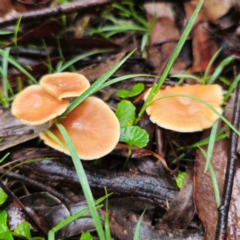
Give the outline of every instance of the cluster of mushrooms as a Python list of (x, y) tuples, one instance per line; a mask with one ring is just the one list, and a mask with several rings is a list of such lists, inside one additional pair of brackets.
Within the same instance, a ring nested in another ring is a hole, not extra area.
[[(118, 142), (120, 135), (120, 127), (118, 119), (108, 105), (100, 99), (95, 97), (88, 97), (65, 117), (59, 121), (66, 129), (75, 147), (80, 159), (89, 160), (99, 158), (111, 152)], [(67, 98), (72, 98), (81, 95), (90, 85), (89, 81), (82, 74), (65, 72), (66, 73), (60, 73), (45, 75), (40, 80), (40, 85), (33, 85), (26, 88), (14, 99), (12, 106), (12, 114), (18, 118), (24, 123), (30, 125), (39, 125), (49, 121), (54, 122), (54, 119), (63, 113), (69, 105)], [(43, 139), (46, 144), (60, 151), (70, 154), (66, 144), (60, 132), (55, 124), (50, 129), (53, 134), (63, 143), (63, 146), (57, 143), (44, 132), (40, 133), (40, 138)]]
[[(154, 97), (152, 102), (147, 108), (147, 112), (150, 116), (151, 121), (164, 128), (180, 132), (190, 132), (201, 131), (212, 126), (214, 122), (219, 118), (217, 113), (222, 114), (223, 91), (220, 85), (215, 84), (211, 85), (189, 85), (172, 87), (168, 86), (160, 90)], [(80, 159), (91, 160), (102, 157), (112, 151), (118, 142), (120, 135), (120, 125), (118, 119), (108, 105), (100, 99), (95, 97), (88, 97), (65, 117), (59, 121), (66, 129), (71, 138)], [(33, 85), (26, 88), (16, 97), (12, 105), (12, 114), (18, 118), (24, 123), (30, 125), (39, 125), (49, 121), (51, 123), (66, 110), (69, 105), (67, 98), (77, 97), (90, 87), (89, 81), (82, 74), (66, 72), (46, 75), (40, 79), (40, 85)], [(64, 144), (60, 145), (56, 142), (44, 132), (40, 133), (40, 137), (48, 145), (58, 150), (70, 154), (67, 146), (59, 130), (54, 123), (49, 130)], [(215, 112), (201, 102), (190, 97), (192, 96), (206, 102), (214, 108)], [(149, 89), (143, 98), (146, 99), (151, 89)], [(183, 96), (174, 96), (179, 94)]]

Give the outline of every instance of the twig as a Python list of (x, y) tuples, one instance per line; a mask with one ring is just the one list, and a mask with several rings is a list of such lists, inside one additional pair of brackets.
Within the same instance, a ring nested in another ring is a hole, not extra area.
[(37, 181), (22, 175), (18, 174), (14, 172), (9, 171), (5, 172), (2, 170), (0, 170), (0, 173), (7, 177), (22, 181), (36, 187), (40, 188), (40, 189), (49, 193), (61, 200), (63, 202), (67, 204), (71, 203), (69, 199), (64, 197), (64, 195), (54, 189), (53, 188), (41, 183)]
[[(237, 150), (238, 136), (235, 132), (231, 130), (230, 133), (230, 138), (229, 142), (230, 142), (227, 167), (226, 171), (222, 202), (221, 206), (219, 209), (219, 215), (218, 219), (217, 230), (215, 239), (218, 240), (225, 240), (227, 236), (227, 222), (230, 203), (232, 192), (234, 178), (235, 170), (237, 155)], [(236, 96), (233, 113), (233, 118), (232, 123), (234, 127), (238, 129), (240, 116), (240, 83), (238, 83), (236, 91)]]
[(20, 13), (16, 14), (10, 18), (8, 17), (10, 16), (6, 17), (0, 19), (0, 27), (15, 23), (21, 16), (21, 22), (28, 21), (39, 20), (43, 18), (49, 17), (58, 16), (62, 14), (67, 14), (83, 10), (85, 11), (93, 7), (98, 7), (105, 4), (110, 3), (113, 1), (111, 0), (81, 0), (73, 3), (65, 4), (50, 8), (45, 8), (41, 10), (31, 11), (29, 11), (25, 13)]
[(34, 212), (30, 209), (25, 207), (19, 199), (5, 184), (0, 177), (0, 187), (11, 197), (13, 201), (18, 204), (19, 208), (23, 209), (27, 216), (30, 217), (30, 218), (36, 226), (44, 235), (44, 236), (48, 236), (47, 235), (48, 230), (46, 226), (47, 226), (45, 222), (43, 222), (43, 219), (38, 218)]

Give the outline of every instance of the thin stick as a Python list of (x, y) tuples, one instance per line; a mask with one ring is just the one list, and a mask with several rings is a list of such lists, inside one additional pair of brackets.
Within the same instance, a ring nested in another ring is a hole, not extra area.
[[(230, 203), (232, 192), (234, 178), (236, 162), (237, 158), (237, 150), (238, 136), (234, 131), (230, 130), (230, 134), (228, 160), (225, 178), (222, 203), (219, 209), (219, 215), (218, 219), (217, 230), (215, 239), (218, 240), (225, 240), (227, 236), (227, 225), (228, 215)], [(240, 83), (238, 83), (236, 91), (236, 96), (233, 113), (233, 118), (232, 123), (235, 128), (238, 128), (239, 124), (240, 114)]]
[(0, 19), (0, 27), (5, 26), (11, 24), (15, 24), (16, 21), (20, 18), (22, 18), (21, 21), (22, 22), (37, 20), (48, 17), (58, 16), (62, 14), (67, 14), (79, 11), (84, 10), (84, 12), (88, 9), (95, 7), (98, 7), (105, 4), (110, 3), (113, 1), (111, 0), (81, 0), (73, 3), (65, 4), (50, 8), (46, 8), (39, 10), (33, 11), (29, 11), (24, 13), (20, 13), (16, 14), (10, 18), (9, 17), (4, 17)]

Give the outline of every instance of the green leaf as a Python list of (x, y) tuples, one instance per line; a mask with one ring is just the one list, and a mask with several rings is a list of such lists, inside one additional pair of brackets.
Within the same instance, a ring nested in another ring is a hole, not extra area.
[(0, 233), (0, 239), (7, 240), (14, 240), (14, 239), (10, 230), (5, 232)]
[(134, 121), (135, 121), (136, 115), (136, 108), (131, 102), (126, 100), (122, 100), (118, 105), (116, 111), (116, 115), (120, 123), (120, 126), (123, 127), (132, 126)]
[(182, 172), (180, 171), (177, 176), (176, 179), (176, 183), (179, 189), (180, 188), (181, 189), (183, 185), (185, 178), (186, 172)]
[(86, 232), (82, 234), (80, 240), (92, 240), (92, 235), (88, 232)]
[(30, 224), (27, 222), (22, 222), (24, 223), (20, 223), (14, 230), (14, 233), (20, 236), (23, 236), (27, 238), (31, 238), (30, 228), (31, 228)]
[(0, 205), (1, 205), (5, 202), (8, 197), (8, 196), (1, 187), (0, 189)]
[(131, 146), (133, 146), (133, 145), (141, 148), (146, 146), (149, 140), (149, 136), (147, 132), (143, 129), (137, 126), (130, 126), (122, 128), (121, 129), (120, 142), (124, 142)]
[(116, 95), (121, 98), (126, 98), (135, 96), (141, 93), (144, 89), (144, 84), (142, 83), (138, 83), (137, 85), (136, 83), (130, 91), (124, 90), (122, 90), (118, 91)]
[(6, 210), (2, 210), (1, 212), (0, 210), (0, 239), (14, 240), (13, 239), (12, 235), (7, 225), (7, 214)]

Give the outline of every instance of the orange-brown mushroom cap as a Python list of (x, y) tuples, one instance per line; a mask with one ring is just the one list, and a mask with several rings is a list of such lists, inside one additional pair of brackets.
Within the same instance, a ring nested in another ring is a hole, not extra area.
[[(212, 126), (215, 121), (219, 118), (217, 114), (212, 111), (209, 107), (202, 103), (194, 99), (186, 97), (176, 97), (162, 98), (169, 95), (180, 94), (191, 96), (201, 99), (209, 104), (221, 115), (222, 111), (221, 105), (223, 100), (223, 91), (220, 85), (215, 84), (213, 85), (190, 85), (171, 87), (169, 86), (164, 89), (160, 89), (154, 97), (153, 102), (148, 106), (146, 111), (150, 116), (150, 120), (160, 126), (164, 128), (180, 132), (190, 132), (201, 131)], [(149, 89), (144, 98), (146, 99), (151, 89)]]
[[(90, 97), (85, 100), (77, 107), (67, 115), (64, 119), (60, 120), (60, 122), (66, 129), (71, 138), (80, 159), (89, 160), (99, 158), (111, 152), (118, 142), (120, 135), (120, 126), (118, 120), (113, 112), (106, 103), (99, 99), (95, 97)], [(69, 154), (69, 152), (61, 134), (56, 126), (53, 126), (50, 130), (56, 135), (63, 144), (64, 148), (58, 144), (53, 140), (44, 132), (39, 135), (44, 141), (48, 145), (58, 150)]]
[(38, 85), (33, 85), (26, 88), (21, 92), (17, 95), (13, 102), (11, 110), (13, 115), (20, 119), (24, 123), (30, 125), (39, 125), (44, 123), (60, 115), (65, 111), (69, 104), (66, 100), (59, 101), (51, 95), (45, 91), (44, 91), (42, 87)]
[(71, 97), (76, 97), (80, 95), (87, 89), (91, 86), (88, 80), (84, 75), (76, 73), (66, 72), (61, 73), (50, 74), (43, 76), (40, 80), (40, 84), (44, 89), (46, 91), (50, 94), (56, 98), (60, 100), (64, 98)]

